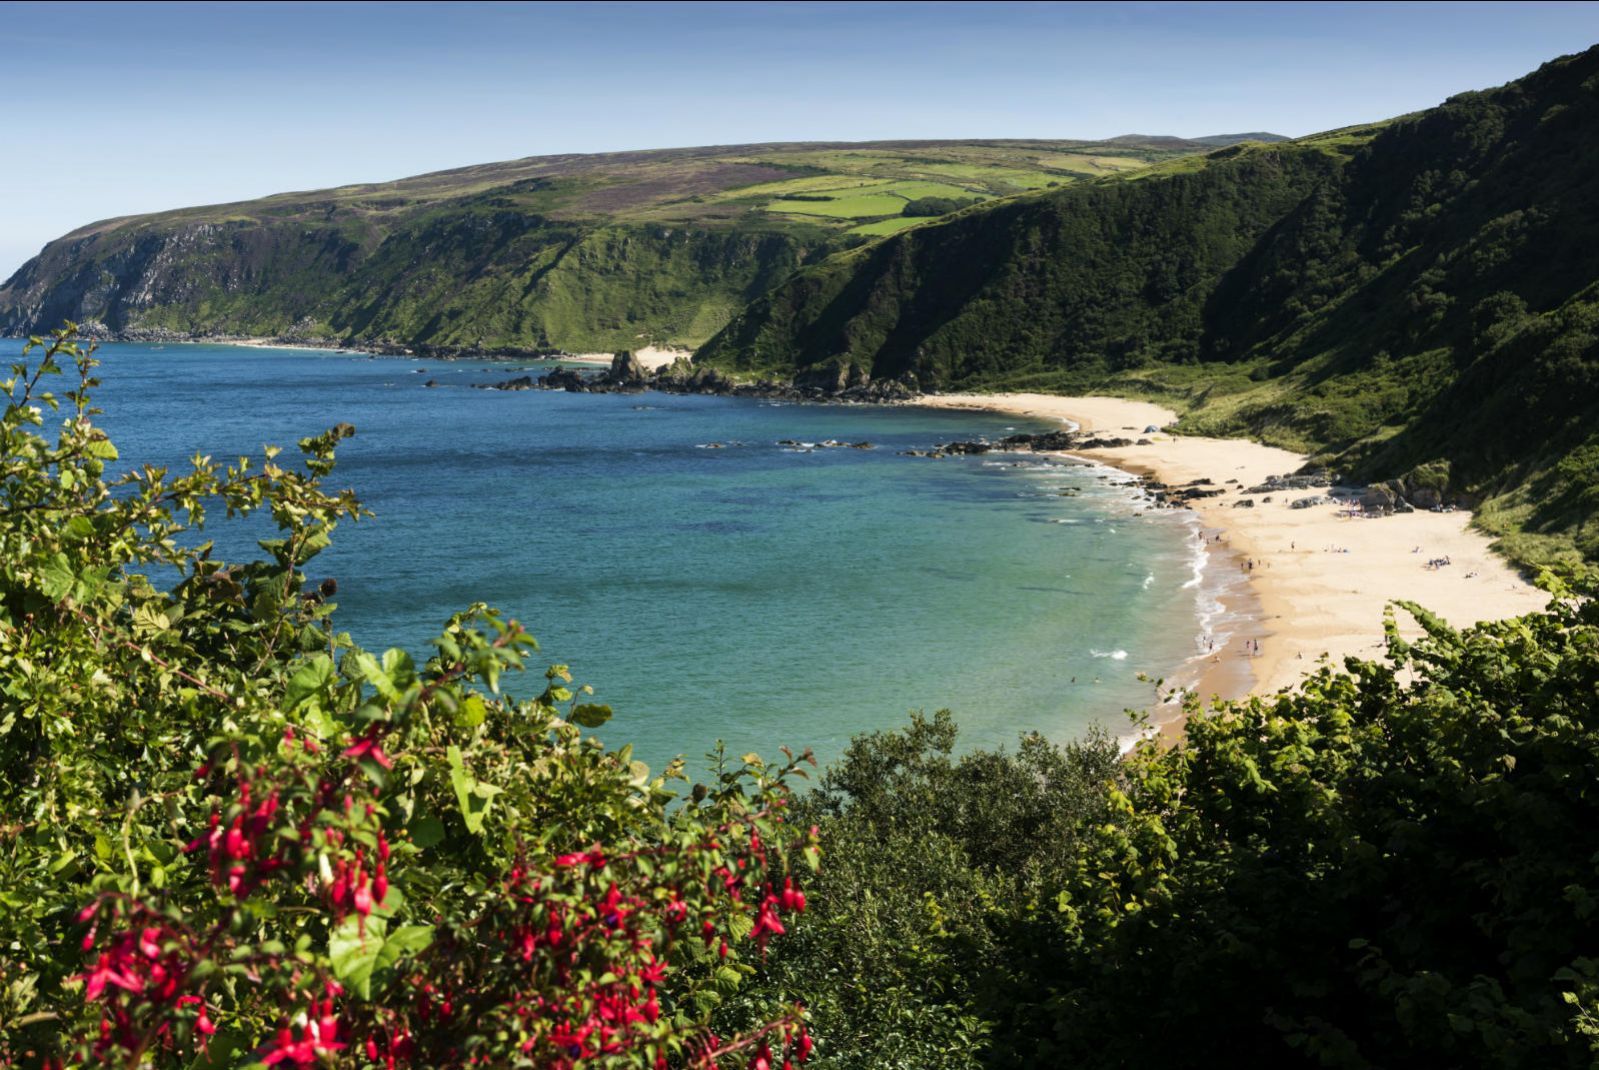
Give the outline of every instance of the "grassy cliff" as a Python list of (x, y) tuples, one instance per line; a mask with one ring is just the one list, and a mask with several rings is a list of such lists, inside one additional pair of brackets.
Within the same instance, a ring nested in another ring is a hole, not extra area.
[(1460, 497), (1487, 501), (1482, 520), (1524, 561), (1599, 552), (1599, 400), (1599, 154), (1599, 49), (1556, 61), (1502, 89), (1456, 96), (1438, 108), (1384, 123), (1275, 144), (1237, 144), (1134, 172), (976, 207), (819, 263), (762, 296), (702, 349), (697, 359), (733, 369), (782, 373), (840, 363), (942, 389), (1106, 390), (1154, 395), (1180, 409), (1190, 431), (1250, 435), (1314, 453), (1366, 477), (1441, 481)]
[(406, 179), (105, 221), (82, 228), (52, 243), (0, 288), (0, 333), (39, 332), (70, 318), (119, 335), (271, 335), (344, 342), (496, 349), (612, 349), (653, 343), (695, 345), (715, 334), (738, 310), (802, 265), (920, 221), (902, 213), (911, 202), (988, 200), (1142, 169), (1155, 162), (1210, 150), (1208, 142), (1136, 137), (1108, 143), (1021, 141), (768, 144), (521, 159)]

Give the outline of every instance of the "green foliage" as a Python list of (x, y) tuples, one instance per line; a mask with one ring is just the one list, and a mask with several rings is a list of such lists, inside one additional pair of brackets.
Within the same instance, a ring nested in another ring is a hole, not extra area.
[[(1591, 998), (1592, 964), (1581, 957), (1598, 936), (1593, 801), (1585, 786), (1599, 766), (1599, 604), (1562, 595), (1548, 612), (1457, 633), (1412, 605), (1428, 637), (1411, 647), (1391, 630), (1384, 662), (1350, 662), (1348, 676), (1325, 670), (1293, 694), (1225, 706), (1191, 721), (1179, 752), (1143, 748), (1127, 766), (1128, 786), (1114, 796), (1123, 816), (1107, 827), (1062, 893), (1063, 957), (1051, 981), (1064, 1057), (1141, 1058), (1361, 1067), (1378, 1065), (1589, 1066), (1593, 1055), (1567, 1004)], [(1120, 1026), (1145, 1023), (1138, 1048)]]
[(700, 351), (699, 360), (768, 375), (841, 360), (936, 389), (1164, 392), (1190, 433), (1248, 435), (1305, 452), (1365, 479), (1391, 478), (1422, 467), (1449, 469), (1446, 497), (1470, 503), (1498, 500), (1487, 521), (1524, 562), (1595, 556), (1591, 466), (1561, 463), (1598, 443), (1599, 413), (1599, 153), (1590, 132), (1599, 121), (1599, 49), (1589, 49), (1495, 91), (1461, 95), (1428, 112), (1274, 145), (1241, 144), (1038, 196), (1014, 198), (826, 259), (759, 298)]
[[(735, 311), (803, 264), (859, 240), (848, 236), (857, 220), (898, 215), (905, 200), (920, 196), (1000, 196), (1089, 173), (1109, 161), (1090, 143), (1058, 141), (896, 143), (891, 146), (770, 145), (534, 158), (440, 172), (389, 183), (356, 186), (107, 221), (54, 241), (0, 287), (0, 333), (43, 331), (71, 319), (129, 339), (219, 335), (283, 336), (304, 340), (472, 351), (611, 351), (654, 343), (697, 346), (723, 327)], [(1115, 165), (1131, 167), (1206, 147), (1179, 143), (1133, 148)]]
[(804, 929), (770, 956), (758, 979), (775, 991), (802, 991), (818, 1037), (818, 1067), (947, 1070), (983, 1066), (994, 1045), (1005, 1046), (1010, 1006), (1030, 1000), (1029, 930), (1055, 926), (1050, 890), (1078, 856), (1084, 835), (1109, 815), (1104, 785), (1116, 776), (1117, 748), (1103, 736), (1059, 749), (1035, 735), (1024, 737), (1016, 751), (952, 757), (957, 733), (947, 710), (929, 720), (917, 715), (906, 730), (859, 736), (798, 812), (822, 825), (827, 865), (814, 884), (818, 904)]
[(938, 216), (951, 213), (980, 202), (978, 198), (942, 197), (931, 196), (917, 198), (907, 202), (901, 212), (903, 216), (922, 217)]
[(1060, 748), (1029, 737), (1015, 754), (949, 755), (955, 733), (947, 715), (860, 739), (801, 808), (817, 816), (828, 861), (814, 923), (769, 959), (758, 981), (804, 994), (820, 1033), (819, 1057), (827, 1067), (1249, 1066), (1370, 1068), (1399, 1066), (1588, 1067), (1599, 1052), (1599, 870), (1599, 804), (1591, 788), (1599, 756), (1599, 603), (1550, 581), (1557, 599), (1546, 612), (1457, 632), (1410, 604), (1426, 636), (1411, 645), (1390, 624), (1386, 656), (1321, 670), (1293, 693), (1191, 710), (1180, 748), (1144, 742), (1122, 761), (1107, 739)]
[[(784, 931), (777, 915), (793, 908), (789, 853), (815, 864), (814, 849), (784, 812), (795, 766), (719, 759), (712, 782), (678, 798), (681, 761), (659, 775), (583, 733), (611, 716), (555, 665), (525, 698), (509, 689), (537, 645), (518, 625), (479, 605), (451, 619), (422, 665), (404, 651), (365, 652), (333, 627), (333, 584), (306, 578), (339, 523), (362, 515), (353, 494), (323, 489), (348, 425), (301, 441), (302, 464), (285, 466), (276, 449), (223, 466), (201, 455), (184, 475), (151, 468), (110, 479), (116, 449), (92, 420), (93, 359), (62, 331), (11, 367), (0, 431), (0, 970), (0, 1065), (39, 1066), (43, 1060), (133, 1066), (310, 1064), (452, 1066), (473, 1062), (611, 1066), (711, 1064), (727, 1051), (799, 1043), (795, 1013), (773, 1003), (745, 1004), (750, 1033), (721, 1042), (704, 1031), (707, 1017), (750, 973), (746, 949)], [(270, 519), (263, 560), (239, 565), (216, 561), (201, 528), (217, 513)], [(70, 390), (49, 389), (69, 361), (77, 374)]]

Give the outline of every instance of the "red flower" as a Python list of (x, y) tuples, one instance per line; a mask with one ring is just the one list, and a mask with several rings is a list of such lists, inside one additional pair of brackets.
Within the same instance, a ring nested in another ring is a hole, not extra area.
[(363, 759), (369, 758), (385, 769), (392, 769), (392, 761), (383, 751), (378, 741), (376, 729), (368, 731), (368, 735), (344, 751), (342, 756), (359, 761)]
[(86, 980), (85, 999), (92, 1002), (100, 998), (108, 984), (136, 993), (142, 992), (144, 986), (137, 976), (127, 970), (126, 955), (121, 949), (115, 952), (101, 952), (94, 969), (78, 977)]
[(283, 1062), (295, 1067), (310, 1066), (316, 1063), (318, 1053), (343, 1049), (346, 1045), (337, 1041), (337, 1020), (329, 1015), (306, 1024), (297, 1040), (291, 1029), (281, 1029), (273, 1047), (262, 1060), (265, 1066)]

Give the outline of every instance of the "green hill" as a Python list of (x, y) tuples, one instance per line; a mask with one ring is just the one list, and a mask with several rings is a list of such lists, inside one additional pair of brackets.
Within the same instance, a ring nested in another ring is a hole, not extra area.
[(1154, 395), (1184, 412), (1183, 427), (1196, 433), (1245, 434), (1310, 452), (1368, 479), (1405, 477), (1487, 505), (1480, 519), (1523, 561), (1599, 551), (1599, 385), (1599, 147), (1599, 49), (1589, 49), (1494, 91), (1461, 94), (1431, 111), (1277, 144), (1242, 143), (1138, 171), (976, 207), (811, 266), (758, 299), (703, 348), (696, 359), (739, 371), (786, 374), (843, 363), (929, 389), (1100, 390)]
[(373, 184), (103, 221), (53, 241), (0, 288), (0, 333), (39, 333), (70, 319), (118, 336), (264, 335), (354, 343), (518, 350), (619, 348), (654, 343), (692, 345), (705, 341), (739, 308), (803, 264), (919, 221), (902, 213), (911, 201), (988, 199), (1130, 171), (1211, 146), (1179, 139), (1133, 137), (1110, 142), (1010, 141), (764, 144), (522, 159)]

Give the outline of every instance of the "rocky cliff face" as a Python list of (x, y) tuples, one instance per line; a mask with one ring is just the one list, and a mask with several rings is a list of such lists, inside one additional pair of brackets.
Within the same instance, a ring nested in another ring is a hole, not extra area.
[(65, 320), (96, 324), (116, 335), (153, 329), (236, 334), (276, 333), (314, 313), (362, 256), (362, 243), (336, 228), (280, 228), (241, 223), (196, 222), (167, 228), (135, 227), (68, 236), (52, 243), (0, 288), (0, 332), (25, 333), (47, 330)]
[(468, 203), (380, 227), (365, 219), (333, 213), (328, 220), (131, 222), (75, 233), (52, 243), (0, 288), (0, 334), (39, 333), (71, 320), (120, 338), (261, 335), (368, 344), (480, 349), (615, 349), (653, 342), (697, 343), (717, 331), (740, 306), (831, 245), (803, 234), (643, 224), (594, 225)]

